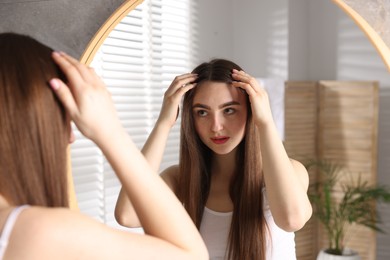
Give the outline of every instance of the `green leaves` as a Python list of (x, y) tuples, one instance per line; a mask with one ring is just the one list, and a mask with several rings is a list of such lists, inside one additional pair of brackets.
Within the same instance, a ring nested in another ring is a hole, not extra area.
[[(324, 160), (322, 161), (312, 161), (305, 166), (308, 170), (314, 166), (318, 174), (318, 182), (314, 183), (309, 191), (309, 197), (314, 207), (314, 214), (323, 225), (327, 233), (329, 246), (327, 252), (337, 255), (341, 255), (344, 248), (344, 238), (348, 224), (356, 224), (365, 226), (376, 231), (382, 232), (379, 226), (380, 222), (376, 210), (376, 202), (390, 203), (390, 192), (386, 187), (382, 186), (369, 185), (367, 181), (362, 181), (360, 174), (357, 181), (350, 184), (341, 184), (336, 191), (336, 187), (340, 179), (341, 173), (345, 173), (343, 167), (330, 161)], [(336, 198), (338, 194), (341, 194), (341, 198)]]

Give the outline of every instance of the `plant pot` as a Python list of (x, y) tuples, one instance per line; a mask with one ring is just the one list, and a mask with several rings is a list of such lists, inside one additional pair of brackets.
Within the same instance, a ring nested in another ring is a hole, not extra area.
[(343, 251), (343, 255), (333, 255), (326, 252), (326, 250), (321, 250), (318, 255), (317, 258), (317, 260), (362, 260), (357, 252), (350, 249), (344, 249)]

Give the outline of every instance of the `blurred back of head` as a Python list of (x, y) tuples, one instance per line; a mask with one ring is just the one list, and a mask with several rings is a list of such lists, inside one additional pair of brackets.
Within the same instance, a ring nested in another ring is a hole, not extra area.
[(2, 33), (0, 37), (0, 192), (10, 204), (15, 205), (27, 204), (53, 207), (58, 206), (67, 206), (68, 202), (67, 195), (67, 151), (70, 129), (70, 124), (64, 109), (60, 104), (48, 84), (49, 80), (55, 77), (59, 77), (64, 80), (62, 74), (51, 58), (52, 49), (27, 36), (10, 33)]

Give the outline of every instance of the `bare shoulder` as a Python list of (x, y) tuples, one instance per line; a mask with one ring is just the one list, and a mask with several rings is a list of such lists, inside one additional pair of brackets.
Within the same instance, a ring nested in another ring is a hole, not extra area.
[(160, 175), (161, 177), (176, 195), (177, 193), (178, 188), (179, 172), (179, 165), (173, 165), (169, 167), (162, 171)]
[(32, 260), (53, 259), (59, 260), (84, 259), (92, 259), (96, 260), (105, 259), (114, 259), (118, 260), (123, 259), (187, 259), (181, 250), (172, 250), (172, 246), (168, 246), (166, 242), (154, 237), (124, 231), (108, 227), (108, 226), (78, 212), (63, 208), (53, 208), (31, 207), (23, 211), (18, 218), (10, 238), (5, 257), (7, 259), (28, 259)]
[[(31, 207), (24, 210), (18, 218), (11, 235), (7, 252), (10, 259), (40, 259), (48, 259), (51, 257), (58, 259), (73, 258), (72, 252), (77, 251), (77, 244), (82, 236), (82, 232), (92, 230), (91, 226), (96, 226), (100, 225), (98, 222), (79, 213), (65, 208), (55, 208)], [(61, 251), (61, 255), (57, 254)]]

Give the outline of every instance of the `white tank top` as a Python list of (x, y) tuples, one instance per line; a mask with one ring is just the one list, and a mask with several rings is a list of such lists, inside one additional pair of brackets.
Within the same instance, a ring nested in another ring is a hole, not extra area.
[[(231, 221), (233, 212), (221, 213), (223, 212), (218, 212), (205, 208), (200, 228), (200, 232), (209, 252), (210, 260), (223, 260), (227, 259), (227, 244)], [(287, 232), (279, 228), (275, 223), (268, 205), (265, 189), (263, 189), (264, 203), (264, 216), (270, 232), (271, 239), (270, 241), (267, 231), (266, 260), (296, 260), (295, 243), (295, 236), (294, 232)]]
[(27, 205), (23, 205), (21, 206), (15, 207), (11, 212), (7, 218), (0, 236), (0, 260), (2, 260), (8, 245), (9, 239), (15, 223), (19, 215), (25, 208), (30, 207)]
[(210, 260), (225, 260), (225, 254), (227, 250), (227, 246), (228, 238), (233, 212), (229, 212), (225, 213), (213, 211), (205, 207), (200, 228), (200, 232), (209, 252)]

